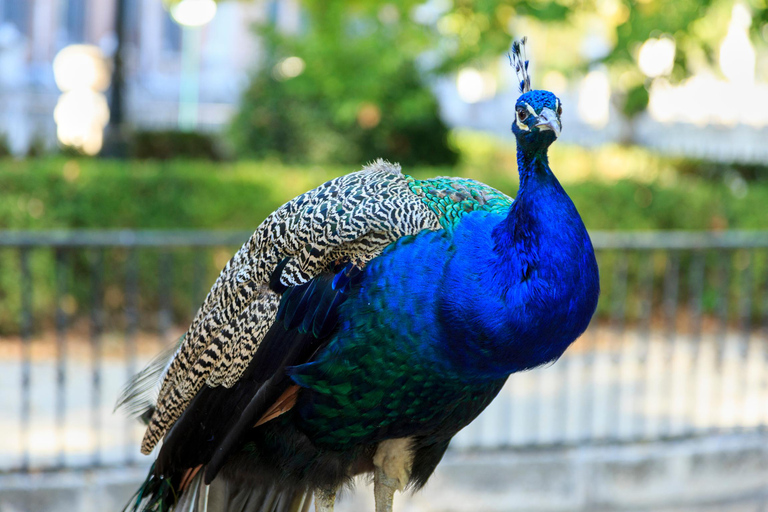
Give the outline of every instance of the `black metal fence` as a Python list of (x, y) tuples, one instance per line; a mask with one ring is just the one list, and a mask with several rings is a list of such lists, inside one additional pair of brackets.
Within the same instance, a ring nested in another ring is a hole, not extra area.
[[(130, 464), (138, 460), (136, 423), (111, 412), (120, 388), (141, 366), (176, 337), (181, 325), (189, 322), (222, 264), (250, 236), (250, 232), (214, 232), (58, 231), (34, 232), (0, 231), (0, 369), (0, 386), (3, 390), (0, 427), (0, 471)], [(181, 311), (174, 302), (178, 295), (189, 295), (188, 306)], [(214, 258), (214, 250), (222, 250), (222, 256)]]
[[(506, 389), (481, 417), (456, 438), (456, 448), (520, 446), (651, 439), (766, 427), (768, 418), (768, 232), (668, 233), (592, 233), (601, 269), (602, 292), (598, 315), (587, 332), (556, 365), (512, 377)], [(0, 438), (0, 471), (125, 465), (137, 463), (141, 426), (111, 411), (121, 385), (153, 355), (182, 332), (224, 263), (251, 234), (244, 232), (150, 232), (118, 231), (0, 232)]]

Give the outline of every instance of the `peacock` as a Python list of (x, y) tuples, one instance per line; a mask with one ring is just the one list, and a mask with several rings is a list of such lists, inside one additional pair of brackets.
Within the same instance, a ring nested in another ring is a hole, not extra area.
[[(394, 492), (425, 485), (454, 437), (492, 401), (511, 374), (555, 361), (586, 329), (595, 310), (599, 293), (598, 269), (591, 241), (577, 210), (549, 167), (547, 150), (561, 132), (562, 103), (552, 92), (532, 90), (523, 41), (513, 43), (510, 58), (521, 84), (511, 129), (516, 139), (520, 188), (515, 200), (487, 185), (470, 179), (447, 177), (421, 180), (402, 173), (398, 165), (379, 160), (354, 173), (339, 177), (291, 200), (267, 217), (222, 271), (174, 353), (151, 364), (123, 393), (122, 404), (142, 414), (148, 424), (140, 450), (147, 455), (163, 440), (147, 478), (126, 508), (135, 511), (307, 511), (313, 498), (317, 512), (332, 512), (337, 491), (362, 474), (373, 474), (376, 512), (391, 512)], [(156, 400), (148, 401), (155, 382)]]

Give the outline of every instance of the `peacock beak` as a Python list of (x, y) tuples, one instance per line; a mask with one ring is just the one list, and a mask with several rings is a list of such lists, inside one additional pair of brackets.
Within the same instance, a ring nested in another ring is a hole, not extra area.
[(559, 137), (561, 130), (561, 124), (556, 113), (552, 109), (544, 107), (538, 117), (538, 120), (535, 126), (542, 130), (550, 130), (554, 132), (556, 137)]

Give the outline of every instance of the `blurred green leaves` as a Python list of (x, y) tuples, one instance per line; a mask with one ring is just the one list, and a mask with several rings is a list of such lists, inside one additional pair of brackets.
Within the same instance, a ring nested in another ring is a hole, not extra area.
[(416, 66), (416, 57), (425, 46), (426, 31), (415, 30), (412, 23), (400, 23), (401, 12), (414, 2), (405, 2), (399, 8), (393, 4), (383, 11), (366, 2), (307, 2), (305, 8), (307, 19), (305, 28), (296, 34), (284, 34), (268, 24), (258, 28), (265, 50), (265, 57), (244, 94), (239, 113), (233, 123), (231, 134), (236, 147), (243, 156), (277, 156), (289, 162), (356, 163), (381, 157), (407, 164), (449, 165), (456, 162), (457, 156), (447, 143), (448, 129), (440, 118), (437, 103), (432, 93), (423, 82)]
[[(483, 69), (493, 68), (515, 37), (531, 36), (536, 68), (534, 80), (540, 87), (547, 71), (553, 70), (567, 77), (581, 75), (595, 65), (607, 65), (621, 111), (630, 118), (647, 108), (649, 80), (639, 69), (636, 60), (640, 46), (650, 38), (673, 38), (676, 48), (670, 81), (680, 81), (698, 69), (717, 66), (718, 49), (729, 23), (733, 0), (447, 0), (375, 2), (371, 0), (302, 0), (299, 27), (291, 31), (277, 30), (269, 21), (256, 27), (266, 50), (243, 97), (242, 108), (230, 131), (241, 156), (274, 156), (290, 161), (355, 163), (382, 156), (408, 164), (450, 165), (456, 158), (446, 141), (448, 131), (440, 119), (438, 107), (427, 85), (435, 78), (468, 66)], [(768, 3), (764, 0), (750, 0), (753, 36), (768, 40)], [(301, 65), (289, 74), (280, 70), (289, 63)]]

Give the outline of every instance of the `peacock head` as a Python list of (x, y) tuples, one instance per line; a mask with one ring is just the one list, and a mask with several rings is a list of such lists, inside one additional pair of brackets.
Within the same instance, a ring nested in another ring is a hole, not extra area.
[(523, 147), (532, 146), (541, 146), (548, 147), (560, 134), (562, 127), (561, 121), (562, 107), (560, 100), (551, 92), (540, 90), (533, 90), (525, 93), (517, 100), (515, 108), (515, 119), (512, 125), (512, 130), (518, 141)]
[(510, 63), (515, 69), (517, 75), (520, 80), (520, 90), (522, 94), (518, 99), (515, 106), (515, 119), (512, 125), (512, 131), (516, 137), (519, 147), (525, 151), (534, 151), (545, 150), (560, 134), (562, 127), (561, 121), (562, 105), (559, 99), (551, 92), (540, 90), (531, 90), (531, 83), (528, 68), (529, 63), (525, 54), (525, 47), (526, 37), (519, 41), (515, 41), (509, 55)]

